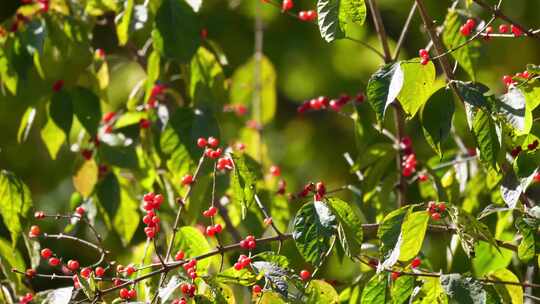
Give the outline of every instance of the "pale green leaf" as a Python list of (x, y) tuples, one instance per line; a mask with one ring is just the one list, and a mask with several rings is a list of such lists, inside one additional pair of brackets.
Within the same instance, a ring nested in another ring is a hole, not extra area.
[(20, 144), (21, 143), (25, 142), (33, 125), (36, 114), (36, 108), (34, 107), (29, 107), (25, 112), (22, 118), (20, 123), (19, 128), (17, 135), (17, 140)]
[[(502, 298), (504, 303), (521, 304), (523, 303), (524, 296), (523, 287), (518, 285), (500, 284), (495, 284), (494, 286), (497, 292)], [(509, 282), (520, 283), (518, 277), (508, 269), (499, 269), (488, 274), (488, 278), (492, 279), (492, 280)]]
[(135, 0), (126, 0), (125, 3), (124, 9), (118, 22), (116, 27), (116, 31), (119, 45), (125, 45), (128, 41), (130, 33), (130, 26), (133, 13), (133, 9), (135, 4)]
[(213, 54), (205, 48), (200, 47), (195, 55), (191, 60), (190, 71), (191, 78), (189, 82), (190, 86), (190, 95), (193, 101), (194, 105), (198, 107), (203, 106), (211, 107), (220, 111), (223, 105), (227, 100), (227, 96), (225, 86), (225, 76), (220, 65)]
[(0, 215), (2, 216), (3, 222), (11, 236), (12, 246), (15, 246), (20, 235), (24, 226), (29, 210), (33, 204), (29, 190), (25, 183), (11, 172), (3, 170), (0, 173)]
[(403, 85), (397, 97), (403, 109), (408, 116), (410, 118), (414, 117), (418, 111), (428, 100), (434, 92), (444, 86), (444, 82), (436, 82), (435, 66), (431, 61), (424, 65), (420, 64), (420, 60), (418, 57), (407, 62), (402, 62), (400, 66), (404, 76)]
[[(467, 18), (459, 15), (456, 10), (450, 9), (444, 22), (443, 42), (447, 49), (452, 49), (462, 45), (463, 44), (468, 41), (469, 37), (462, 35), (459, 28), (464, 24)], [(467, 73), (472, 80), (475, 80), (475, 70), (478, 63), (479, 55), (479, 48), (480, 44), (478, 40), (474, 40), (468, 43), (464, 46), (450, 53), (452, 56)]]
[(49, 117), (45, 125), (41, 130), (40, 134), (43, 141), (46, 146), (50, 156), (53, 160), (57, 158), (56, 157), (62, 145), (66, 141), (66, 136), (62, 130), (52, 121)]
[(324, 281), (320, 280), (312, 280), (309, 285), (306, 291), (306, 296), (305, 303), (313, 304), (324, 303), (335, 304), (339, 303), (339, 296), (336, 291), (331, 285)]
[[(179, 250), (183, 250), (187, 259), (209, 252), (213, 249), (208, 242), (204, 235), (196, 228), (188, 226), (185, 226), (180, 228), (178, 232), (174, 241), (173, 252), (175, 252)], [(197, 270), (202, 274), (206, 273), (209, 267), (216, 262), (219, 257), (216, 256), (211, 258), (201, 260), (197, 264)]]
[(389, 298), (387, 295), (388, 279), (386, 273), (382, 273), (372, 277), (363, 289), (361, 299), (361, 304), (381, 304), (386, 303)]
[(427, 211), (416, 211), (408, 214), (404, 220), (401, 229), (400, 239), (398, 240), (398, 244), (400, 244), (399, 251), (399, 261), (407, 261), (411, 260), (417, 256), (422, 246), (429, 221), (430, 217)]

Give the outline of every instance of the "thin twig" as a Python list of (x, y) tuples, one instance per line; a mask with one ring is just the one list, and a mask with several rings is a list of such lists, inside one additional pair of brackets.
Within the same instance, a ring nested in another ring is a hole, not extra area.
[(405, 40), (405, 38), (407, 34), (416, 9), (417, 4), (414, 2), (411, 8), (408, 16), (406, 20), (399, 38), (395, 49), (393, 57), (394, 61), (398, 59), (400, 51)]
[(491, 6), (482, 0), (472, 0), (476, 3), (485, 9), (489, 11), (492, 15), (497, 17), (510, 23), (518, 27), (522, 30), (524, 31), (525, 35), (530, 36), (528, 37), (540, 38), (540, 37), (537, 32), (517, 22), (503, 13), (498, 6)]

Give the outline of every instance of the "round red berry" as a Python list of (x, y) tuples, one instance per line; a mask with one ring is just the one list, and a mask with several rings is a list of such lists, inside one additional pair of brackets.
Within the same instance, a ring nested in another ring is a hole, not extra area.
[(210, 146), (215, 148), (216, 147), (219, 145), (219, 140), (217, 138), (213, 137), (209, 137), (208, 140), (208, 145), (210, 145)]
[(53, 266), (58, 266), (60, 264), (60, 260), (59, 259), (55, 257), (50, 257), (48, 261), (49, 265), (55, 267)]
[(420, 266), (421, 262), (421, 259), (417, 257), (415, 258), (411, 261), (411, 267), (414, 268), (418, 268), (416, 267)]
[(305, 281), (311, 278), (311, 273), (307, 270), (302, 270), (300, 273), (300, 278), (304, 281)]
[(83, 216), (85, 212), (85, 210), (82, 206), (78, 206), (80, 207), (77, 207), (75, 211), (78, 215)]
[(435, 212), (431, 214), (431, 218), (436, 221), (437, 221), (441, 219), (441, 217), (440, 213), (436, 212)]
[(175, 260), (178, 261), (183, 260), (185, 256), (185, 253), (181, 250), (180, 250), (176, 253), (175, 258)]
[(184, 186), (192, 184), (194, 180), (193, 176), (189, 174), (188, 174), (183, 177), (181, 182)]
[(40, 254), (42, 258), (47, 259), (51, 257), (53, 253), (51, 249), (47, 248), (45, 248), (41, 250)]
[(95, 276), (98, 277), (102, 277), (105, 273), (105, 269), (103, 267), (99, 266), (95, 268)]
[(30, 227), (29, 236), (32, 237), (37, 237), (41, 234), (41, 230), (39, 226), (35, 225), (34, 225)]
[(127, 299), (129, 296), (129, 292), (127, 288), (121, 288), (119, 292), (119, 296), (123, 299)]
[(258, 285), (254, 285), (252, 288), (253, 293), (257, 294), (261, 292), (262, 290), (261, 286)]
[(277, 177), (281, 175), (281, 171), (279, 166), (273, 165), (270, 167), (270, 171), (271, 175), (275, 176)]
[(201, 137), (202, 138), (198, 138), (197, 143), (198, 147), (204, 148), (208, 144), (206, 139)]
[(392, 272), (391, 275), (392, 280), (396, 280), (402, 275), (398, 272)]
[(284, 12), (289, 10), (293, 8), (294, 4), (292, 0), (283, 0), (282, 5), (282, 11)]
[(425, 49), (420, 49), (419, 52), (419, 56), (422, 58), (428, 58), (429, 56), (429, 54), (427, 50)]
[(509, 26), (506, 24), (501, 24), (499, 27), (499, 32), (502, 33), (507, 33), (509, 30)]

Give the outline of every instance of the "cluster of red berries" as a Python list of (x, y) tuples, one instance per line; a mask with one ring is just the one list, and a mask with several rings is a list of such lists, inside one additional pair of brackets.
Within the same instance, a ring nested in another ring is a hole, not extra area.
[(250, 265), (252, 259), (245, 255), (240, 255), (237, 262), (234, 265), (234, 269), (236, 270), (240, 270)]
[(79, 217), (83, 217), (86, 211), (83, 206), (77, 206), (75, 210), (75, 214), (79, 216)]
[(310, 279), (311, 277), (311, 273), (307, 270), (301, 270), (299, 274), (301, 279), (304, 281), (306, 281)]
[(159, 232), (160, 228), (159, 224), (160, 220), (158, 216), (156, 215), (155, 210), (159, 209), (164, 199), (161, 194), (157, 194), (157, 195), (152, 192), (143, 195), (143, 208), (147, 213), (143, 218), (143, 223), (148, 226), (143, 229), (148, 239), (153, 239), (158, 231)]
[(245, 239), (240, 241), (239, 243), (240, 247), (241, 247), (248, 250), (252, 250), (256, 248), (256, 240), (254, 236), (252, 235), (248, 235)]
[(432, 201), (431, 200), (428, 204), (428, 206), (427, 210), (433, 220), (437, 221), (441, 219), (442, 214), (445, 212), (446, 208), (446, 206), (444, 202), (437, 203)]
[(313, 192), (316, 200), (320, 200), (323, 198), (326, 193), (326, 188), (323, 182), (318, 182), (315, 184), (311, 183), (306, 184), (302, 190), (296, 195), (299, 197), (306, 197), (309, 193)]
[(186, 299), (182, 297), (183, 298), (178, 299), (174, 299), (171, 303), (172, 304), (187, 304), (187, 300)]
[[(319, 97), (304, 101), (297, 109), (297, 112), (301, 114), (309, 110), (313, 110), (330, 109), (336, 112), (339, 112), (343, 106), (350, 102), (353, 98), (347, 94), (344, 94), (336, 99), (331, 99), (325, 96), (319, 96)], [(357, 103), (361, 103), (365, 101), (365, 97), (363, 93), (358, 93), (354, 98), (354, 99)]]
[(427, 175), (428, 174), (422, 173), (418, 175), (418, 179), (420, 182), (424, 182), (428, 180), (429, 178), (429, 176)]
[(499, 32), (505, 34), (503, 33), (508, 33), (510, 30), (515, 37), (519, 37), (519, 36), (523, 35), (523, 31), (519, 26), (515, 25), (501, 24), (499, 27)]
[[(517, 146), (513, 148), (510, 153), (512, 157), (516, 158), (523, 150), (521, 146)], [(530, 151), (532, 151), (538, 148), (539, 144), (539, 142), (538, 140), (534, 140), (533, 143), (527, 145), (527, 149)]]
[(26, 304), (30, 303), (33, 299), (33, 294), (31, 293), (26, 293), (25, 295), (19, 298), (19, 304)]
[(117, 266), (116, 271), (119, 274), (121, 274), (127, 277), (128, 276), (130, 276), (137, 271), (137, 268), (132, 264), (130, 264), (126, 266), (120, 265)]
[(313, 10), (309, 10), (305, 11), (301, 11), (298, 13), (298, 17), (300, 20), (308, 22), (316, 20), (317, 17), (317, 13)]
[(183, 283), (180, 287), (181, 290), (183, 294), (187, 295), (189, 297), (194, 297), (195, 293), (197, 288), (195, 284), (185, 283)]
[(228, 170), (232, 170), (233, 168), (233, 164), (232, 160), (228, 157), (222, 157), (220, 158), (219, 158), (216, 164), (216, 168), (221, 171)]
[(423, 65), (425, 65), (430, 62), (429, 54), (428, 50), (424, 49), (420, 49), (419, 51), (419, 55), (421, 58), (421, 62), (419, 62)]
[(216, 159), (220, 157), (223, 151), (221, 148), (213, 149), (211, 148), (215, 148), (219, 146), (219, 141), (217, 138), (213, 137), (208, 137), (208, 140), (202, 137), (197, 139), (197, 145), (201, 148), (205, 148), (205, 156), (212, 159)]
[(246, 106), (241, 104), (225, 104), (223, 107), (223, 112), (234, 112), (238, 117), (243, 116), (247, 114), (248, 110)]
[(409, 177), (416, 171), (416, 167), (417, 163), (415, 154), (412, 148), (412, 141), (410, 137), (406, 136), (401, 139), (400, 144), (400, 148), (403, 152), (402, 163), (402, 176)]
[(221, 233), (223, 228), (222, 228), (221, 224), (215, 224), (214, 226), (210, 225), (206, 227), (206, 234), (211, 237), (212, 237), (216, 234), (217, 234)]
[(117, 116), (116, 117), (116, 112), (108, 112), (104, 114), (103, 114), (101, 122), (102, 122), (103, 126), (102, 131), (103, 129), (103, 133), (112, 133), (113, 129), (113, 123)]
[(476, 23), (474, 19), (468, 19), (465, 24), (463, 24), (460, 28), (460, 33), (464, 36), (469, 36), (471, 33), (476, 27)]
[(132, 299), (136, 298), (137, 294), (135, 289), (131, 289), (124, 288), (120, 289), (119, 294), (120, 298), (125, 299)]
[(203, 216), (208, 218), (212, 217), (216, 215), (218, 210), (217, 209), (216, 207), (212, 206), (206, 210), (202, 212)]
[(196, 269), (197, 261), (196, 259), (191, 259), (190, 261), (184, 264), (183, 265), (184, 270), (187, 272), (188, 276), (192, 279), (196, 279), (197, 277)]
[(40, 253), (41, 258), (48, 260), (49, 265), (53, 266), (57, 266), (60, 264), (60, 260), (52, 255), (54, 254), (52, 250), (48, 248), (45, 248), (41, 250)]
[(526, 71), (519, 73), (520, 72), (516, 73), (514, 76), (508, 75), (504, 75), (502, 78), (502, 82), (506, 85), (504, 86), (508, 87), (515, 84), (514, 78), (518, 78), (517, 79), (521, 78), (525, 80), (529, 79), (530, 75), (531, 74), (527, 71)]

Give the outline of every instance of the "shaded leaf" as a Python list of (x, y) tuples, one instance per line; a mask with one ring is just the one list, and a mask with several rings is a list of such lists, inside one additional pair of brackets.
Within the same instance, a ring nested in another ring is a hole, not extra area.
[(73, 107), (74, 113), (79, 121), (91, 136), (97, 134), (98, 127), (101, 120), (102, 115), (100, 105), (99, 97), (95, 95), (92, 91), (82, 87), (77, 87), (72, 91), (73, 97)]
[(366, 8), (364, 0), (318, 0), (317, 5), (318, 24), (321, 35), (327, 42), (331, 42), (337, 39), (348, 37), (350, 33), (351, 24), (363, 25), (366, 17)]
[(68, 92), (62, 89), (61, 91), (54, 93), (49, 106), (49, 114), (52, 121), (63, 131), (67, 138), (71, 129), (73, 118), (73, 109), (72, 98)]
[(473, 114), (473, 119), (472, 130), (476, 140), (477, 146), (480, 152), (480, 159), (491, 166), (495, 169), (497, 165), (497, 161), (500, 148), (500, 144), (496, 129), (495, 123), (487, 111), (478, 108)]
[(463, 277), (459, 274), (445, 274), (440, 277), (441, 286), (444, 290), (452, 303), (474, 304), (479, 304), (486, 303), (486, 293), (483, 288), (481, 283), (469, 277)]
[(366, 91), (369, 103), (373, 108), (377, 116), (378, 121), (382, 122), (388, 106), (396, 99), (402, 88), (404, 80), (404, 75), (399, 62), (396, 63), (386, 64), (373, 74), (369, 80)]
[(22, 282), (22, 278), (21, 275), (14, 273), (11, 269), (16, 269), (20, 271), (26, 270), (26, 264), (23, 257), (19, 251), (13, 247), (11, 243), (7, 240), (0, 238), (0, 268), (2, 275), (15, 285), (18, 292), (22, 292), (26, 290), (26, 288)]
[[(447, 49), (452, 49), (457, 47), (468, 41), (469, 37), (462, 35), (459, 28), (464, 24), (467, 18), (458, 14), (456, 10), (450, 9), (444, 21), (443, 42)], [(480, 43), (476, 40), (471, 41), (464, 46), (450, 53), (452, 56), (467, 73), (472, 80), (475, 80), (475, 70), (477, 66), (479, 57), (479, 49)]]
[(401, 304), (407, 302), (407, 300), (411, 295), (413, 291), (415, 284), (416, 278), (413, 276), (405, 276), (401, 276), (396, 280), (394, 282), (391, 289), (392, 304)]
[[(213, 54), (203, 47), (200, 47), (194, 57), (192, 58), (190, 68), (190, 76), (191, 78), (189, 82), (190, 88), (190, 94), (195, 106), (204, 106), (213, 108), (219, 111), (227, 100), (225, 85), (225, 76), (221, 67)], [(265, 86), (272, 85), (270, 84), (265, 84)]]
[(455, 108), (454, 102), (450, 93), (445, 89), (441, 89), (436, 92), (424, 106), (420, 114), (420, 118), (422, 125), (423, 133), (430, 146), (441, 156), (442, 156), (441, 144), (449, 137), (451, 128), (452, 120)]
[(332, 197), (327, 199), (328, 205), (332, 210), (337, 219), (338, 223), (337, 229), (340, 242), (347, 256), (351, 257), (355, 257), (360, 254), (363, 237), (363, 230), (361, 221), (349, 204), (338, 198)]

